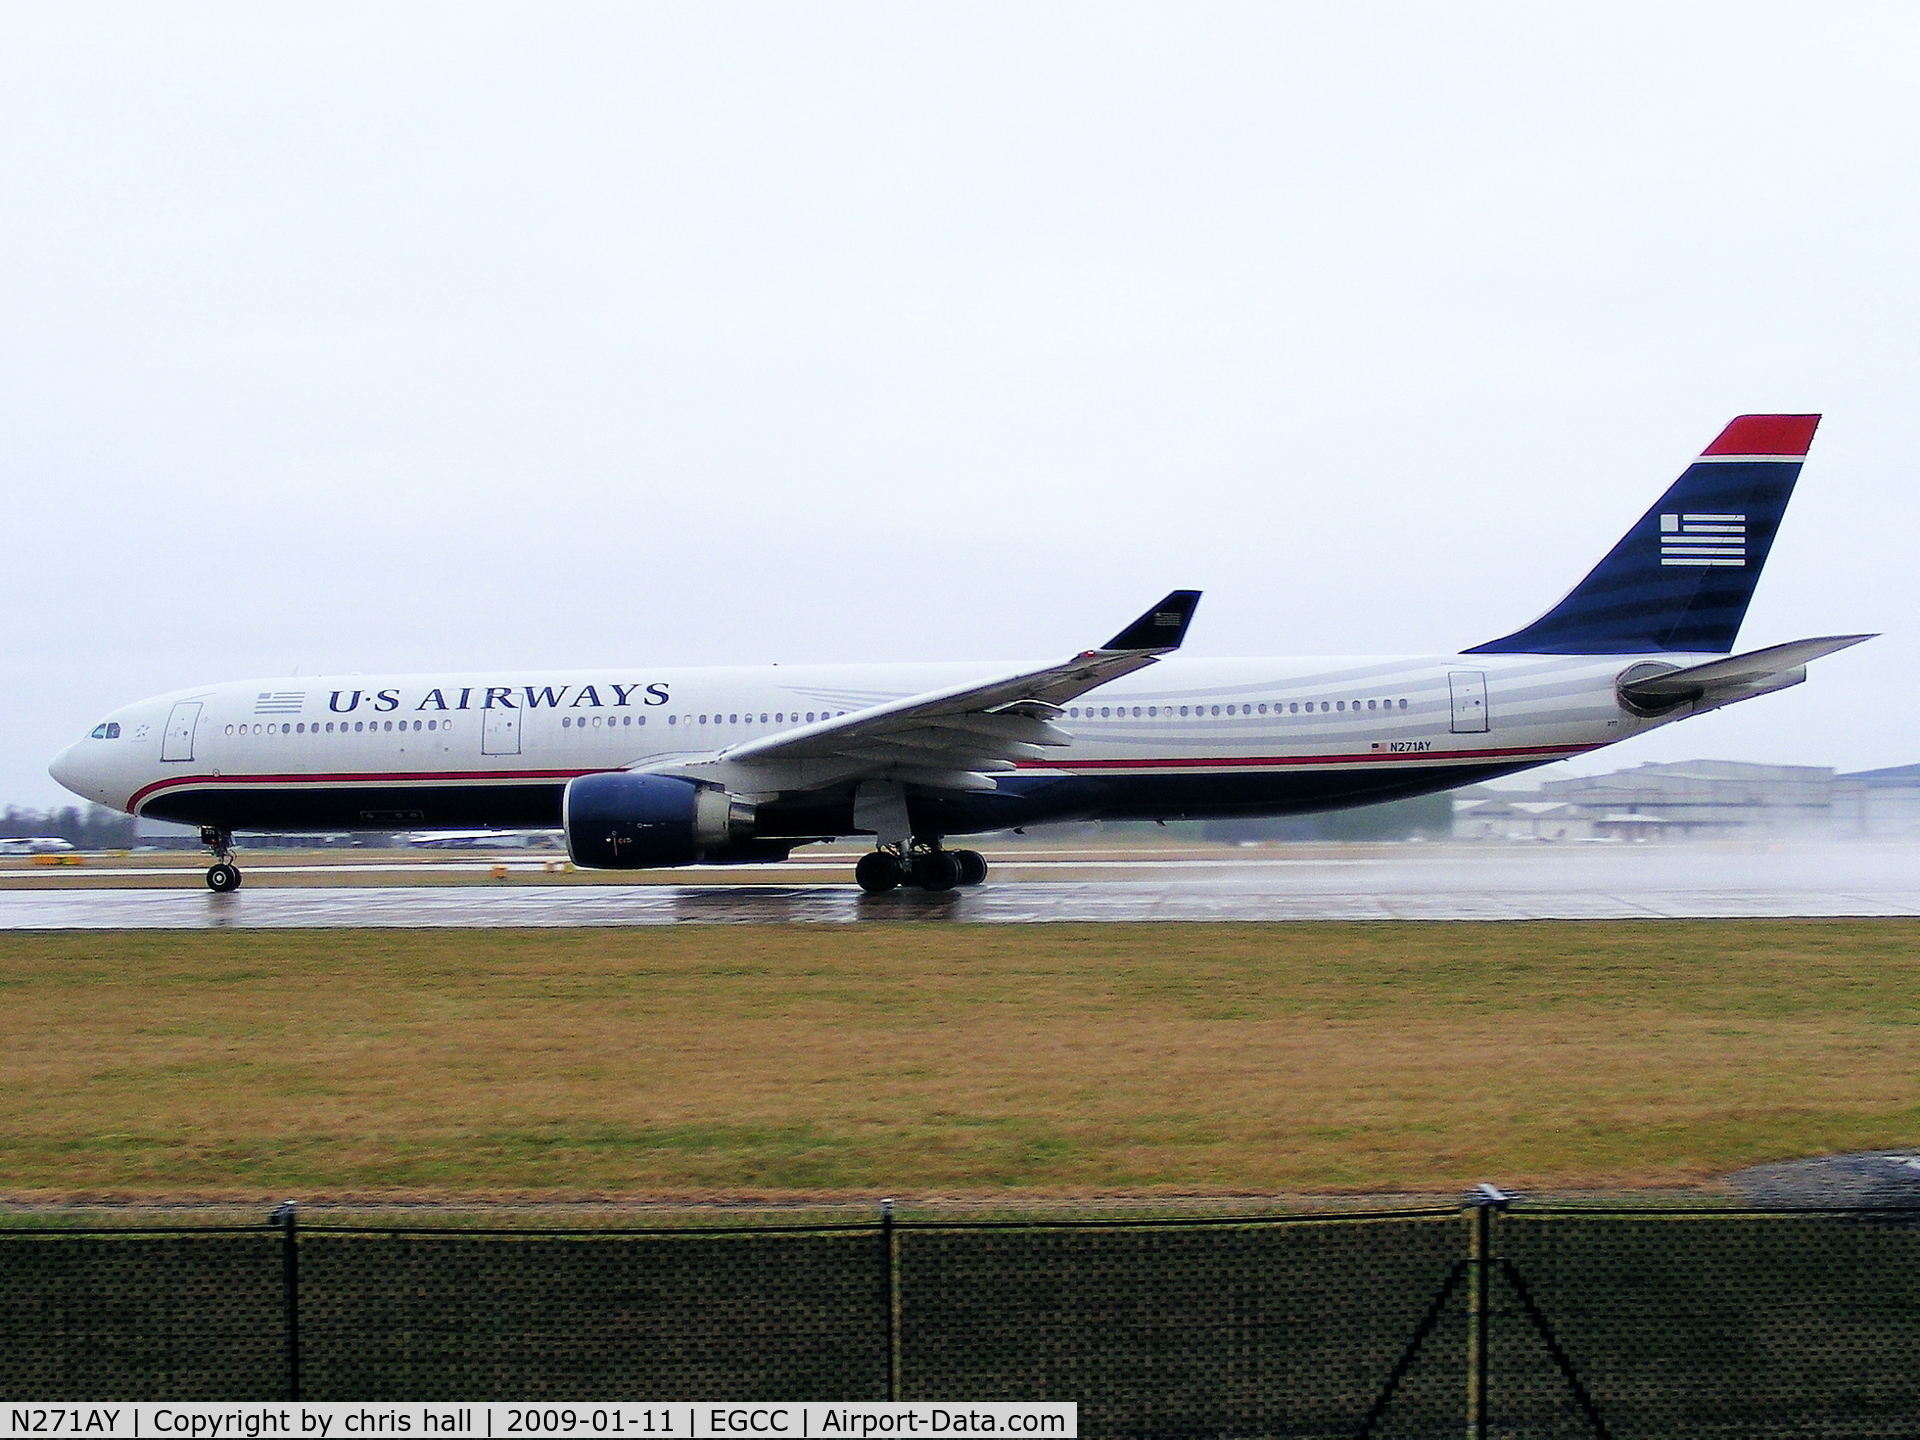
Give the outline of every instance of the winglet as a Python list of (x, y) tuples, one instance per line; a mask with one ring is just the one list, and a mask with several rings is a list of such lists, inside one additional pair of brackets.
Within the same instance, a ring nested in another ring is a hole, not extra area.
[(1194, 590), (1175, 590), (1100, 648), (1104, 651), (1172, 651), (1180, 646), (1200, 600), (1201, 592)]

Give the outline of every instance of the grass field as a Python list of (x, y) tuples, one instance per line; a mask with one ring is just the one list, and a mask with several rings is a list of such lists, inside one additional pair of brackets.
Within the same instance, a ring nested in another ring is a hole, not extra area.
[(0, 935), (0, 1191), (13, 1196), (555, 1196), (1446, 1191), (1486, 1178), (1522, 1188), (1688, 1184), (1767, 1158), (1920, 1143), (1920, 921), (1464, 924), (722, 927), (524, 932), (283, 932)]

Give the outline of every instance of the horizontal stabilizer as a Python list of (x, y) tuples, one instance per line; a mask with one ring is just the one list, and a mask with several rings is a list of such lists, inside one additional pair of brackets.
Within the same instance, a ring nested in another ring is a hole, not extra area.
[(1871, 633), (1800, 640), (1695, 665), (1655, 671), (1650, 665), (1635, 666), (1623, 675), (1618, 687), (1621, 697), (1635, 707), (1655, 711), (1693, 700), (1716, 704), (1800, 683), (1806, 663), (1873, 638)]

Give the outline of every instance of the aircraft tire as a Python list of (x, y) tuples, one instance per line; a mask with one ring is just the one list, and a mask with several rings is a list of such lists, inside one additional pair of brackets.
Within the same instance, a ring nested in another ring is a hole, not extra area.
[(206, 883), (211, 890), (217, 893), (228, 893), (238, 889), (242, 882), (241, 872), (234, 866), (225, 862), (220, 862), (210, 867), (206, 874)]
[(963, 887), (976, 886), (984, 882), (988, 872), (988, 865), (985, 857), (978, 852), (969, 850), (950, 851), (960, 868), (959, 885)]
[(873, 851), (862, 857), (856, 866), (855, 878), (860, 887), (869, 895), (884, 894), (898, 887), (904, 879), (901, 865), (895, 857), (883, 851)]
[(922, 889), (931, 892), (944, 892), (954, 888), (961, 882), (961, 866), (953, 851), (931, 851), (916, 858), (913, 867), (913, 880)]

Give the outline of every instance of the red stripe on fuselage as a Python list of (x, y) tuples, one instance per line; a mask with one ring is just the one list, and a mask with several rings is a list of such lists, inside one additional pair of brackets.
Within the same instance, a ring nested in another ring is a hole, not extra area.
[[(1439, 750), (1319, 755), (1226, 757), (1222, 756), (1130, 759), (1034, 760), (1019, 762), (1017, 769), (1037, 771), (1099, 772), (1211, 769), (1217, 771), (1287, 767), (1361, 765), (1560, 756), (1582, 753), (1602, 746), (1585, 744), (1466, 750)], [(176, 776), (151, 783), (136, 791), (128, 802), (128, 811), (137, 813), (140, 804), (160, 791), (187, 788), (294, 786), (307, 787), (375, 788), (421, 783), (498, 783), (564, 781), (586, 774), (604, 773), (596, 768), (564, 770), (292, 773)]]
[(302, 786), (337, 785), (343, 788), (374, 787), (405, 783), (460, 782), (495, 782), (565, 780), (601, 771), (590, 769), (560, 770), (395, 772), (332, 773), (320, 774), (198, 775), (172, 777), (143, 786), (128, 799), (128, 812), (136, 812), (141, 802), (162, 790), (195, 787), (294, 785)]
[(1152, 759), (1031, 760), (1017, 763), (1020, 770), (1110, 771), (1114, 770), (1211, 768), (1222, 770), (1299, 766), (1398, 763), (1414, 761), (1515, 758), (1572, 755), (1604, 747), (1600, 743), (1470, 750), (1381, 751), (1361, 754), (1258, 757), (1183, 757)]

